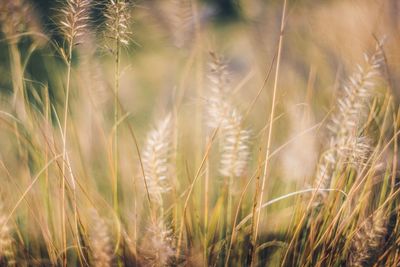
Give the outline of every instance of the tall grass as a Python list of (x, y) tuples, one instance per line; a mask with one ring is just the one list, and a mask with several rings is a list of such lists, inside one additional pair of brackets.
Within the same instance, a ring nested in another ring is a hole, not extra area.
[[(297, 29), (303, 34), (305, 7), (309, 8), (307, 20), (328, 23), (318, 17), (326, 8), (356, 11), (343, 2), (319, 4), (312, 8), (303, 3), (265, 3), (261, 1), (239, 1), (242, 10), (240, 21), (210, 21), (219, 11), (208, 4), (196, 1), (146, 2), (132, 9), (132, 3), (122, 0), (110, 0), (100, 4), (87, 0), (68, 0), (57, 4), (52, 19), (57, 28), (46, 32), (29, 1), (0, 1), (1, 38), (0, 67), (0, 266), (398, 266), (400, 262), (398, 243), (400, 230), (398, 153), (399, 117), (398, 100), (395, 95), (397, 74), (387, 51), (398, 52), (388, 29), (386, 42), (369, 33), (360, 47), (348, 47), (305, 36), (298, 38)], [(131, 30), (134, 20), (135, 24), (135, 42)], [(349, 24), (353, 16), (342, 15)], [(301, 58), (292, 57), (300, 49)], [(265, 24), (270, 32), (264, 37)], [(321, 159), (311, 167), (314, 158)]]
[(104, 36), (111, 40), (111, 45), (109, 45), (108, 49), (114, 57), (115, 61), (114, 66), (114, 142), (113, 146), (114, 150), (113, 152), (114, 162), (114, 182), (113, 186), (114, 204), (114, 208), (118, 213), (118, 135), (119, 113), (119, 100), (121, 59), (121, 50), (123, 46), (127, 46), (129, 43), (129, 34), (130, 36), (129, 25), (130, 21), (129, 6), (127, 2), (118, 0), (110, 0), (106, 7), (105, 18), (106, 16), (106, 22), (104, 28), (106, 32)]

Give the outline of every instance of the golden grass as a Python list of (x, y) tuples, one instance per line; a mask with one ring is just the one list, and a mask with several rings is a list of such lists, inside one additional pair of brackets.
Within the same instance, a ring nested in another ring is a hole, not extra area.
[(194, 0), (186, 1), (145, 2), (136, 6), (124, 0), (109, 0), (102, 4), (88, 0), (68, 0), (57, 4), (52, 19), (57, 28), (46, 33), (30, 1), (0, 1), (0, 52), (0, 243), (0, 266), (367, 266), (398, 266), (400, 262), (399, 238), (400, 228), (398, 153), (400, 111), (398, 107), (396, 58), (399, 52), (391, 10), (392, 1), (336, 1), (311, 4), (306, 1), (239, 1), (239, 19), (230, 21), (213, 21), (218, 15), (212, 4)]

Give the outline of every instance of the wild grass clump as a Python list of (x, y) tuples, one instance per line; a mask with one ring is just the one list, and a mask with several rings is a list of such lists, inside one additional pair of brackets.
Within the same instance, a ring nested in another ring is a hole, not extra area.
[(320, 163), (318, 167), (316, 185), (322, 188), (330, 188), (332, 178), (335, 171), (339, 171), (342, 164), (348, 165), (349, 163), (354, 167), (360, 171), (369, 157), (369, 153), (372, 149), (370, 144), (369, 137), (365, 135), (364, 127), (370, 111), (369, 108), (374, 97), (377, 93), (377, 81), (379, 77), (381, 67), (383, 62), (382, 43), (376, 44), (376, 50), (372, 56), (364, 55), (365, 61), (364, 66), (357, 65), (357, 70), (349, 79), (344, 86), (340, 96), (337, 101), (337, 107), (332, 116), (331, 121), (328, 125), (331, 135), (328, 149), (323, 155)]
[[(211, 20), (215, 17), (225, 18), (226, 10), (203, 1), (142, 2), (134, 6), (130, 1), (114, 0), (98, 2), (87, 0), (66, 0), (48, 8), (55, 28), (39, 26), (40, 4), (33, 9), (29, 0), (0, 1), (0, 59), (0, 266), (400, 266), (398, 243), (400, 234), (398, 146), (400, 118), (396, 64), (392, 63), (392, 56), (399, 52), (386, 19), (391, 13), (377, 14), (385, 8), (354, 9), (350, 3), (338, 2), (313, 4), (284, 2), (283, 6), (263, 1), (237, 1), (243, 12), (235, 12), (239, 20)], [(356, 18), (362, 17), (361, 10), (370, 12), (362, 25), (376, 17), (380, 20), (365, 34)], [(348, 35), (334, 27), (348, 22), (347, 31), (357, 27), (360, 32)], [(340, 21), (325, 22), (326, 10), (339, 13)], [(352, 45), (329, 40), (330, 33), (338, 38), (345, 35)], [(317, 31), (320, 24), (329, 26), (329, 31)], [(381, 31), (389, 36), (385, 42), (380, 41)], [(135, 36), (131, 31), (135, 20)]]

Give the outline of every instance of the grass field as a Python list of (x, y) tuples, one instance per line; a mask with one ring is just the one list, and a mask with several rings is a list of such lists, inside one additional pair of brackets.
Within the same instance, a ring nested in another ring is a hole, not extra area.
[(70, 0), (56, 1), (0, 0), (0, 266), (400, 266), (400, 181), (398, 144), (400, 131), (400, 18), (400, 4), (395, 0), (316, 1), (300, 0), (261, 1), (257, 0), (218, 1), (182, 0), (144, 0), (132, 2), (121, 0)]

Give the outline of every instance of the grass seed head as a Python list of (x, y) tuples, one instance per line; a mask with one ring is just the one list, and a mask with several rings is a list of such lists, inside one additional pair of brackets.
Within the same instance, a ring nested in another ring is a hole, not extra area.
[(0, 202), (0, 264), (4, 264), (7, 263), (11, 265), (15, 263), (14, 242), (14, 241), (11, 234), (11, 229), (7, 221), (7, 217), (5, 212), (4, 214), (3, 206)]
[(4, 0), (0, 2), (0, 22), (1, 30), (4, 34), (6, 38), (11, 38), (14, 42), (18, 42), (20, 38), (19, 34), (27, 32), (41, 32), (40, 25), (37, 15), (31, 4), (25, 0), (14, 0), (10, 1)]
[(67, 0), (64, 6), (60, 10), (59, 19), (58, 21), (60, 29), (64, 37), (70, 45), (74, 45), (78, 43), (80, 39), (85, 33), (88, 30), (91, 18), (90, 19), (90, 14), (92, 2), (91, 0)]
[(106, 267), (111, 266), (112, 254), (111, 241), (107, 226), (105, 222), (99, 215), (96, 211), (92, 210), (91, 213), (92, 222), (90, 230), (90, 236), (89, 236), (92, 255), (93, 265), (99, 267)]
[(142, 153), (142, 157), (145, 176), (150, 196), (158, 205), (162, 205), (162, 193), (169, 191), (170, 189), (168, 178), (170, 173), (170, 158), (172, 150), (172, 118), (169, 113), (164, 119), (160, 120), (154, 129), (148, 133), (144, 150)]
[(106, 37), (125, 46), (129, 45), (131, 38), (132, 33), (130, 30), (131, 8), (131, 4), (128, 2), (123, 0), (119, 1), (115, 0), (109, 0), (109, 1), (106, 7), (105, 15), (106, 21), (105, 23)]

